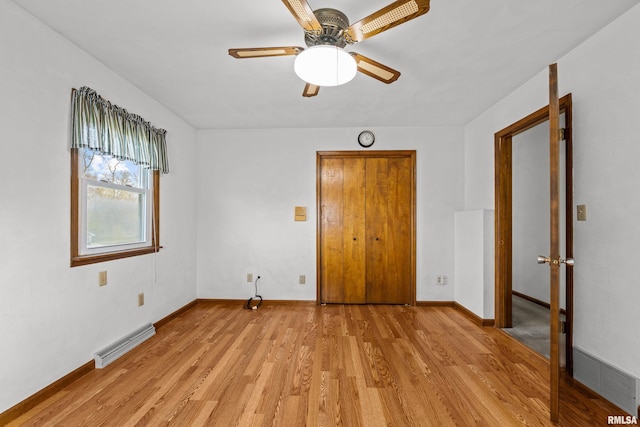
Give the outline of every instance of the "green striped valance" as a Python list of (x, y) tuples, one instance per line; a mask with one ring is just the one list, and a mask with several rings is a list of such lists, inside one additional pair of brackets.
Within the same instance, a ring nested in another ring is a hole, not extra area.
[(86, 148), (124, 160), (129, 160), (154, 170), (158, 170), (162, 173), (169, 173), (166, 144), (166, 130), (156, 128), (139, 116), (134, 114), (128, 113), (125, 109), (113, 104), (99, 96), (93, 89), (86, 87), (72, 90), (72, 131), (71, 148)]

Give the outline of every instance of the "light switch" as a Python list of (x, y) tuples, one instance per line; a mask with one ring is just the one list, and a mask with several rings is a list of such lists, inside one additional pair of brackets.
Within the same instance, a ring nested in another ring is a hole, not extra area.
[(306, 221), (306, 207), (295, 206), (295, 221)]

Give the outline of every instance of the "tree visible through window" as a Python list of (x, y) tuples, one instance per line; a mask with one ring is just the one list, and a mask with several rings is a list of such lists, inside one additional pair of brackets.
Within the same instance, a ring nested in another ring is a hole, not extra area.
[(86, 239), (85, 244), (87, 249), (99, 248), (124, 244), (135, 244), (146, 241), (146, 225), (148, 176), (148, 171), (144, 171), (141, 167), (129, 161), (122, 161), (109, 156), (100, 155), (86, 148), (83, 152), (83, 180), (87, 181), (86, 188)]

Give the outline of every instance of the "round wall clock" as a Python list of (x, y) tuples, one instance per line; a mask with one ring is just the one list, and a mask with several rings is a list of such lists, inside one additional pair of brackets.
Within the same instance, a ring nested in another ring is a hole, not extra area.
[(370, 130), (366, 130), (361, 132), (358, 136), (358, 141), (359, 145), (366, 148), (370, 147), (374, 144), (375, 140), (375, 136), (374, 136), (373, 132), (369, 131)]

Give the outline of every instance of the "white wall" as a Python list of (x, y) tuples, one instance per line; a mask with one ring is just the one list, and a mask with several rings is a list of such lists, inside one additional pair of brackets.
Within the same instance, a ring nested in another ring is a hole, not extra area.
[[(575, 268), (575, 293), (574, 344), (597, 357), (639, 378), (640, 335), (637, 330), (640, 320), (638, 278), (640, 274), (640, 248), (637, 243), (640, 235), (640, 224), (637, 220), (640, 204), (638, 194), (640, 147), (640, 78), (640, 6), (636, 6), (558, 61), (560, 94), (573, 93), (574, 165), (574, 203), (587, 205), (588, 218), (587, 222), (574, 222)], [(548, 73), (546, 69), (465, 127), (465, 208), (493, 208), (493, 137), (494, 133), (548, 103)]]
[[(198, 284), (198, 297), (243, 299), (253, 295), (253, 285), (246, 282), (246, 273), (260, 274), (259, 293), (267, 300), (316, 300), (316, 151), (360, 149), (355, 139), (362, 129), (334, 129), (209, 130), (198, 132)], [(417, 151), (417, 297), (418, 301), (453, 300), (454, 276), (454, 212), (463, 206), (463, 134), (461, 128), (373, 128), (377, 138), (373, 149), (380, 150), (408, 149)], [(293, 222), (294, 206), (307, 206), (307, 222)], [(436, 286), (437, 275), (447, 275), (448, 286)], [(306, 275), (306, 285), (298, 285), (298, 276)]]
[[(0, 408), (2, 412), (92, 359), (94, 352), (143, 324), (159, 320), (195, 298), (195, 179), (194, 164), (195, 130), (156, 102), (9, 1), (0, 0), (0, 213)], [(157, 254), (70, 269), (70, 186), (69, 121), (71, 88), (89, 85), (103, 96), (167, 130), (171, 173), (161, 178), (161, 243), (165, 248)], [(98, 287), (98, 273), (107, 269), (109, 282), (106, 287)], [(137, 295), (145, 292), (145, 306), (137, 308)]]
[(455, 301), (475, 314), (482, 319), (494, 319), (494, 298), (495, 294), (494, 283), (494, 210), (467, 210), (455, 213)]

